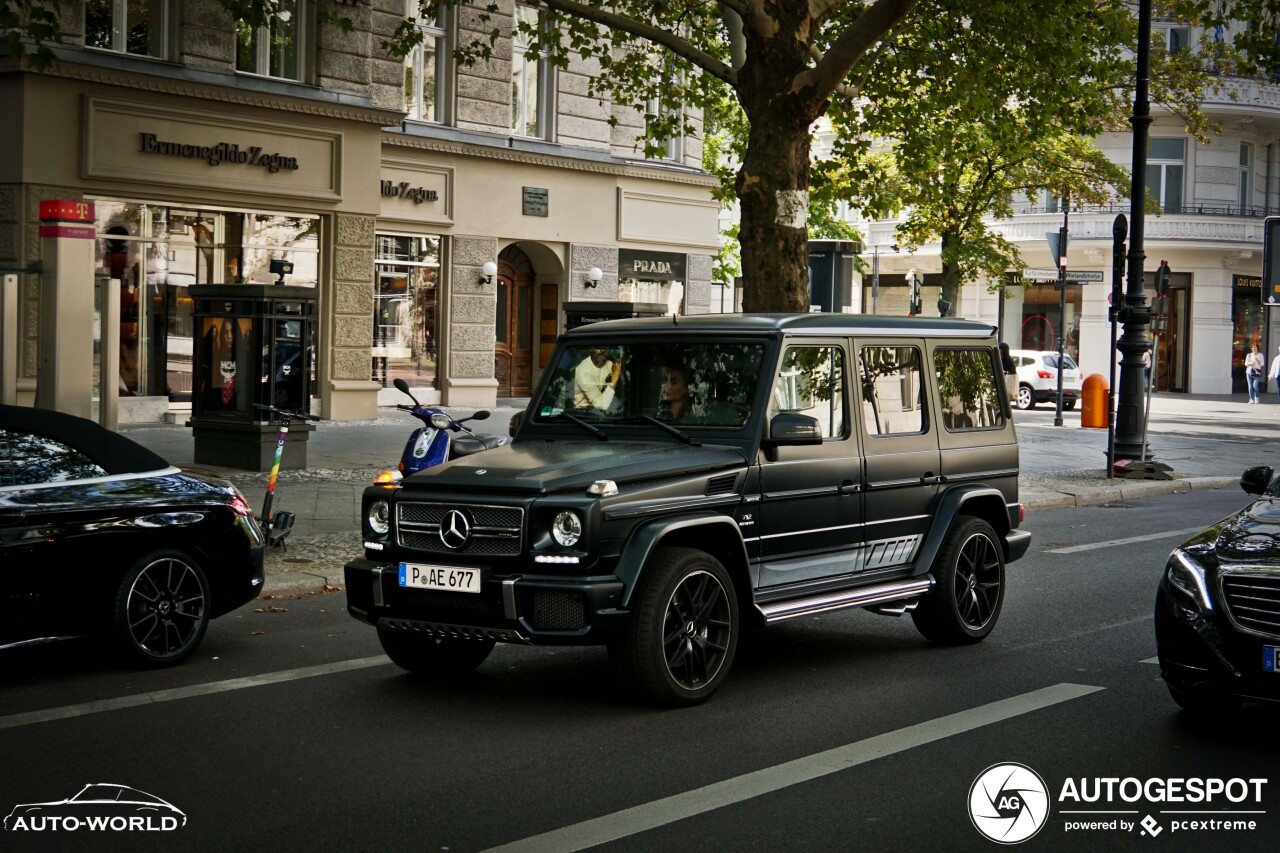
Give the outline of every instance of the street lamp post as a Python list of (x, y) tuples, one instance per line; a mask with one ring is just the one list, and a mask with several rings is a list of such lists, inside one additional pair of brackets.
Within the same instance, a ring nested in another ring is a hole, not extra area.
[(1060, 305), (1059, 322), (1059, 332), (1057, 336), (1058, 350), (1056, 408), (1054, 426), (1063, 426), (1063, 376), (1065, 368), (1064, 363), (1064, 345), (1066, 334), (1066, 275), (1068, 259), (1067, 251), (1069, 202), (1064, 192), (1063, 201), (1063, 224), (1060, 230), (1058, 243), (1059, 251), (1057, 278)]
[(1125, 328), (1117, 346), (1122, 355), (1114, 450), (1117, 463), (1139, 461), (1145, 469), (1147, 461), (1141, 429), (1144, 420), (1143, 377), (1143, 353), (1151, 349), (1147, 330), (1151, 317), (1144, 288), (1144, 204), (1146, 196), (1146, 170), (1149, 127), (1151, 123), (1149, 96), (1151, 24), (1151, 0), (1139, 0), (1137, 60), (1137, 73), (1133, 118), (1133, 146), (1131, 170), (1131, 200), (1127, 283), (1123, 306), (1117, 306)]

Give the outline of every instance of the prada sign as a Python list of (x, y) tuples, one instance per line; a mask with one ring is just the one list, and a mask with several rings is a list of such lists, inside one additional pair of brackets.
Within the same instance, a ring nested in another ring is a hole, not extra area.
[(419, 186), (411, 186), (408, 181), (402, 181), (380, 180), (380, 195), (385, 198), (399, 198), (413, 201), (415, 205), (430, 201), (433, 202), (439, 200), (439, 194), (437, 190)]
[(261, 167), (274, 174), (282, 170), (297, 171), (300, 167), (297, 157), (283, 155), (278, 152), (266, 153), (261, 146), (248, 146), (242, 149), (237, 143), (219, 142), (213, 145), (197, 145), (160, 140), (155, 133), (141, 132), (141, 153), (206, 161), (211, 166), (217, 166), (223, 163)]
[(633, 250), (620, 249), (619, 254), (619, 278), (658, 281), (685, 281), (686, 255), (676, 253), (644, 252)]

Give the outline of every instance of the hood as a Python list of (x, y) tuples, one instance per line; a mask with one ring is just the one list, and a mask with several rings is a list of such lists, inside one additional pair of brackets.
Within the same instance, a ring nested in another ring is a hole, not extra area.
[(548, 441), (532, 440), (479, 452), (415, 474), (403, 481), (403, 488), (476, 489), (544, 493), (585, 488), (597, 479), (609, 479), (620, 482), (679, 475), (694, 472), (705, 473), (745, 464), (746, 457), (740, 448), (724, 445), (685, 446), (674, 441), (640, 442), (610, 441), (606, 442)]
[(1183, 548), (1203, 556), (1214, 555), (1220, 566), (1280, 566), (1280, 498), (1264, 497), (1258, 499), (1238, 512), (1199, 534), (1184, 544)]

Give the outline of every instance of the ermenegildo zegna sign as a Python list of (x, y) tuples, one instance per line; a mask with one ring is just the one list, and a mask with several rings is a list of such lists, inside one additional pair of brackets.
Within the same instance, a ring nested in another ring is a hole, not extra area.
[(223, 163), (252, 166), (265, 168), (269, 173), (276, 173), (282, 170), (297, 171), (300, 167), (297, 157), (283, 155), (277, 152), (267, 154), (261, 146), (248, 146), (242, 149), (237, 143), (219, 142), (210, 146), (171, 142), (158, 139), (156, 134), (143, 132), (141, 136), (141, 153), (177, 157), (185, 159), (203, 160), (213, 167)]

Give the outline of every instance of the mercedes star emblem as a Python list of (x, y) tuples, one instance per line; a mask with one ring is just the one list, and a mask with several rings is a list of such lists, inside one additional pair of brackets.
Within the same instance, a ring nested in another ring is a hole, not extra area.
[(440, 527), (439, 536), (444, 546), (453, 550), (463, 549), (469, 542), (472, 534), (471, 523), (467, 516), (463, 511), (455, 509), (446, 513)]

